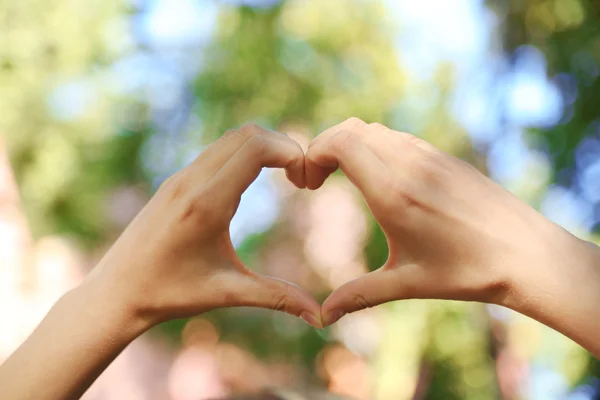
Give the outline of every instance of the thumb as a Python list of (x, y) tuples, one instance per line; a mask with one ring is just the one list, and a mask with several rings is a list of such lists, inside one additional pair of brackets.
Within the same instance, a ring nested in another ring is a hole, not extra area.
[(326, 299), (321, 308), (322, 321), (324, 326), (328, 326), (336, 322), (346, 314), (372, 307), (391, 301), (409, 298), (406, 282), (400, 275), (401, 268), (389, 268), (383, 267), (344, 284), (337, 289)]
[(234, 296), (236, 304), (230, 304), (230, 306), (244, 306), (264, 308), (285, 312), (289, 314), (295, 315), (314, 327), (319, 329), (323, 328), (320, 311), (320, 305), (309, 292), (292, 283), (276, 278), (262, 275), (247, 271), (247, 275), (244, 280), (244, 283), (237, 285), (238, 296)]

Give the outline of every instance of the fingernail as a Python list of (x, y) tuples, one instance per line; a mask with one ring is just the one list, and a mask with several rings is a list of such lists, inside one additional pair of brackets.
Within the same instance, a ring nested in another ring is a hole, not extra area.
[(318, 329), (322, 329), (324, 327), (323, 326), (320, 320), (313, 315), (305, 311), (301, 313), (299, 317), (307, 323), (312, 326)]
[(346, 314), (344, 311), (338, 309), (336, 310), (332, 310), (324, 320), (324, 325), (327, 326), (331, 325), (336, 322), (340, 319)]

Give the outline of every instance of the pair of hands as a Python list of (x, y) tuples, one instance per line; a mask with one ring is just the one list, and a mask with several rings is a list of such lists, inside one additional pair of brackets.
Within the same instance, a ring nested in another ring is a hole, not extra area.
[[(568, 238), (558, 243), (570, 242), (572, 237), (466, 163), (438, 150), (428, 143), (413, 136), (353, 118), (325, 131), (312, 142), (306, 154), (296, 142), (286, 136), (249, 125), (228, 132), (205, 151), (191, 164), (167, 180), (86, 280), (85, 285), (101, 285), (120, 306), (150, 326), (169, 319), (187, 317), (221, 307), (250, 306), (274, 309), (298, 316), (317, 328), (332, 324), (345, 314), (393, 300), (413, 298), (430, 298), (480, 301), (510, 306), (519, 288), (515, 276), (530, 263), (542, 263), (556, 256), (556, 237)], [(338, 167), (357, 186), (386, 235), (389, 246), (388, 261), (379, 269), (341, 286), (320, 306), (308, 292), (288, 282), (257, 274), (246, 268), (237, 256), (229, 235), (229, 225), (244, 191), (257, 177), (263, 167), (284, 168), (289, 180), (300, 188), (317, 189)]]
[[(469, 300), (500, 304), (523, 313), (561, 332), (600, 357), (600, 320), (597, 307), (600, 301), (600, 248), (572, 236), (465, 163), (408, 134), (393, 131), (383, 126), (351, 119), (324, 132), (314, 140), (305, 155), (297, 143), (285, 136), (250, 125), (227, 133), (199, 156), (193, 163), (167, 180), (84, 282), (63, 296), (29, 337), (0, 367), (0, 399), (77, 399), (127, 345), (151, 326), (169, 319), (187, 317), (220, 307), (249, 306), (270, 308), (294, 314), (318, 328), (332, 324), (344, 314), (392, 300), (418, 298)], [(264, 167), (284, 168), (290, 181), (299, 187), (317, 189), (339, 167), (357, 187), (387, 236), (389, 257), (381, 268), (340, 286), (321, 306), (305, 290), (286, 282), (252, 273), (238, 258), (229, 237), (229, 226), (242, 194)]]

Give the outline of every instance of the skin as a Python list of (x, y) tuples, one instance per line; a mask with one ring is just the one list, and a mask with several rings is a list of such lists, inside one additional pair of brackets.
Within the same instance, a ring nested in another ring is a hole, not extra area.
[(600, 300), (600, 253), (597, 246), (579, 239), (552, 222), (468, 164), (437, 149), (428, 143), (409, 134), (393, 131), (380, 124), (368, 124), (354, 117), (326, 131), (313, 141), (306, 155), (307, 188), (318, 189), (327, 177), (339, 167), (360, 190), (387, 238), (389, 249), (388, 261), (379, 269), (341, 286), (321, 305), (324, 325), (331, 325), (345, 314), (390, 301), (414, 298), (465, 300), (499, 304), (529, 316), (561, 332), (586, 348), (596, 356), (600, 356), (600, 318), (595, 318)]
[(59, 300), (31, 336), (0, 368), (0, 398), (15, 400), (77, 399), (128, 344), (149, 328), (166, 320), (192, 316), (217, 308), (239, 306), (261, 307), (283, 311), (300, 317), (317, 327), (322, 327), (320, 320), (320, 305), (304, 290), (284, 281), (259, 275), (247, 269), (238, 258), (229, 237), (229, 224), (238, 206), (241, 195), (264, 167), (285, 168), (288, 178), (299, 187), (305, 187), (304, 154), (299, 144), (286, 136), (250, 125), (227, 133), (205, 151), (190, 165), (167, 180), (84, 282)]
[[(283, 135), (251, 125), (227, 133), (198, 157), (192, 164), (166, 181), (85, 281), (61, 298), (29, 338), (0, 368), (0, 398), (20, 400), (77, 399), (124, 348), (147, 329), (166, 320), (196, 315), (216, 308), (242, 306), (271, 308), (299, 316), (317, 328), (334, 323), (345, 314), (393, 300), (425, 298), (477, 301), (503, 305), (545, 323), (573, 339), (600, 357), (600, 321), (595, 317), (600, 298), (600, 249), (579, 239), (553, 223), (469, 165), (408, 134), (353, 118), (324, 132), (314, 140), (305, 156), (297, 143)], [(319, 188), (330, 174), (340, 168), (362, 193), (373, 214), (386, 234), (390, 251), (387, 262), (380, 269), (341, 286), (320, 306), (308, 293), (292, 284), (250, 272), (237, 257), (229, 236), (229, 226), (242, 194), (263, 167), (285, 168), (288, 177), (297, 187)]]

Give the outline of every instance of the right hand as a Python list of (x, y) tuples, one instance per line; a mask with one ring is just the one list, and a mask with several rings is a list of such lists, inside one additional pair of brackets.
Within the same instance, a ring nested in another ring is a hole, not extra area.
[(330, 325), (345, 314), (393, 300), (416, 298), (471, 300), (511, 306), (517, 287), (514, 283), (516, 274), (536, 274), (531, 265), (560, 266), (579, 241), (468, 164), (437, 149), (430, 144), (409, 134), (393, 131), (380, 124), (367, 124), (355, 117), (324, 132), (312, 142), (306, 156), (307, 188), (314, 189), (320, 187), (326, 178), (339, 167), (359, 189), (388, 239), (389, 258), (382, 268), (340, 286), (322, 305), (323, 325)]

